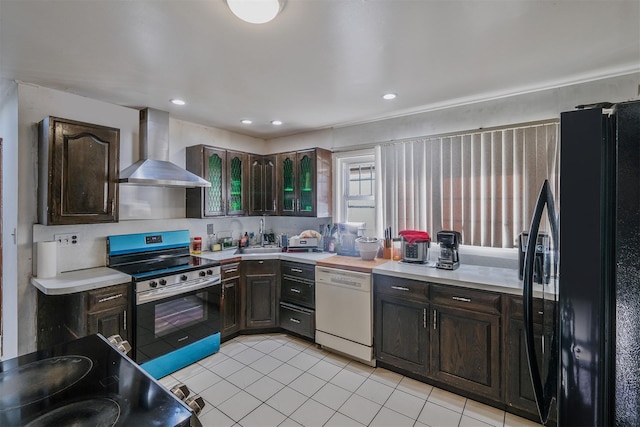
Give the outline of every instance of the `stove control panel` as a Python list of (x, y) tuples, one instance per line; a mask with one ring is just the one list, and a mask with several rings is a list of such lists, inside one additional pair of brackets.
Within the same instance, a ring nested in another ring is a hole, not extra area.
[(219, 266), (203, 269), (195, 270), (157, 278), (139, 281), (135, 283), (135, 289), (138, 293), (147, 291), (158, 290), (165, 288), (184, 286), (189, 284), (211, 280), (221, 276), (221, 270)]

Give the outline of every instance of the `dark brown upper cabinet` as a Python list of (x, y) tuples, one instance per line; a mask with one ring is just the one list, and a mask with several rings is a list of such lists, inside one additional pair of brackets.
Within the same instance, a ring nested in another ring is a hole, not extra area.
[(327, 217), (332, 215), (331, 152), (324, 149), (317, 148), (308, 150), (278, 154), (278, 214), (285, 216)]
[(200, 218), (222, 216), (238, 216), (245, 215), (247, 211), (247, 201), (248, 157), (247, 153), (233, 151), (202, 145), (198, 145), (186, 148), (186, 169), (211, 182), (211, 187), (197, 188), (187, 188), (186, 193), (186, 216), (192, 218)]
[(249, 215), (277, 215), (277, 194), (276, 177), (277, 155), (269, 155), (265, 156), (252, 154), (249, 154)]
[(118, 222), (118, 206), (119, 153), (120, 133), (119, 129), (54, 117), (46, 117), (39, 125), (39, 223), (46, 225), (59, 225)]

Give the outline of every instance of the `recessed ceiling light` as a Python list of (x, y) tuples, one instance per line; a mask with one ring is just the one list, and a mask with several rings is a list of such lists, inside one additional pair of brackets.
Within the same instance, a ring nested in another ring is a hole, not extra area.
[(279, 120), (272, 120), (271, 123), (273, 125), (278, 126), (283, 124), (283, 122)]
[(176, 104), (174, 105), (179, 105), (181, 106), (186, 104), (184, 100), (178, 99), (171, 99), (171, 103)]
[(248, 119), (244, 119), (240, 121), (242, 122), (240, 123), (247, 125), (252, 124), (252, 120)]
[(397, 96), (397, 94), (393, 93), (387, 93), (383, 95), (382, 98), (386, 100), (391, 100), (396, 98)]

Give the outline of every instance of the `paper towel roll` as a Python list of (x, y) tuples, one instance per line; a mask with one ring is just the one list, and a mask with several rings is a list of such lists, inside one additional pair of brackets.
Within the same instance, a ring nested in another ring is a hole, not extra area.
[(46, 278), (55, 277), (57, 274), (57, 241), (50, 241), (46, 242), (37, 242), (37, 278)]

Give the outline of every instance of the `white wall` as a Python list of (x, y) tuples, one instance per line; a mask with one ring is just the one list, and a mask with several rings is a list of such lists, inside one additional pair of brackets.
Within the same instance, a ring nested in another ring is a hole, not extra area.
[(626, 75), (522, 94), (431, 111), (418, 114), (359, 125), (334, 129), (334, 148), (339, 149), (360, 143), (380, 142), (403, 139), (419, 136), (432, 135), (500, 126), (547, 119), (558, 118), (561, 112), (573, 110), (577, 105), (607, 101), (612, 102), (621, 102), (639, 98), (638, 90), (640, 82), (640, 73)]
[(275, 147), (289, 147), (301, 144), (306, 148), (321, 146), (335, 151), (352, 149), (363, 146), (371, 146), (377, 143), (400, 140), (414, 137), (434, 135), (558, 118), (561, 112), (573, 110), (576, 105), (607, 101), (618, 102), (639, 99), (640, 73), (635, 73), (580, 83), (554, 88), (460, 105), (445, 106), (434, 110), (377, 121), (335, 128), (329, 136), (326, 131), (321, 131), (291, 136), (267, 141), (270, 150), (274, 151)]
[(2, 147), (2, 265), (2, 324), (0, 354), (3, 358), (10, 358), (18, 355), (18, 326), (16, 321), (18, 314), (18, 273), (17, 246), (14, 240), (18, 219), (18, 182), (16, 178), (18, 174), (18, 86), (13, 82), (0, 79), (0, 136), (3, 140)]

